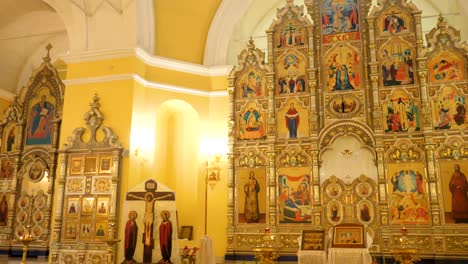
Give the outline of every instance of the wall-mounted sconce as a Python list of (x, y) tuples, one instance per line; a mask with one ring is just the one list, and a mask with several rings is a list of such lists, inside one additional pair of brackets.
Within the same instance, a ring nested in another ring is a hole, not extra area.
[(220, 179), (220, 169), (219, 164), (221, 159), (221, 155), (215, 155), (213, 160), (211, 162), (207, 161), (206, 164), (207, 168), (206, 183), (213, 189), (214, 187)]

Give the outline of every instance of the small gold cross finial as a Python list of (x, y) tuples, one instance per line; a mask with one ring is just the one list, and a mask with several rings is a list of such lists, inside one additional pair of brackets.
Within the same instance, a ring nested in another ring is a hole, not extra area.
[(49, 42), (47, 46), (46, 45), (47, 53), (45, 57), (43, 57), (43, 61), (46, 62), (50, 62), (50, 49), (53, 47)]

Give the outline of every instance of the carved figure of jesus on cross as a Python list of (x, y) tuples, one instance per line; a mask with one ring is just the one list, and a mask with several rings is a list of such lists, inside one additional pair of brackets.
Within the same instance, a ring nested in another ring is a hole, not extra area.
[(152, 263), (152, 251), (154, 248), (153, 227), (154, 225), (154, 202), (157, 200), (174, 201), (175, 197), (174, 193), (170, 192), (156, 192), (157, 186), (157, 182), (154, 180), (149, 180), (145, 182), (145, 188), (146, 192), (129, 192), (126, 196), (126, 200), (129, 201), (141, 200), (145, 201), (144, 224), (144, 231), (142, 239), (143, 245), (143, 263)]

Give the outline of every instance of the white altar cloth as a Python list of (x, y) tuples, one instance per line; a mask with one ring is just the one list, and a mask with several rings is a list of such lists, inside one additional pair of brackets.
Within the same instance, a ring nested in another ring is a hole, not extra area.
[(362, 264), (372, 264), (372, 258), (367, 248), (328, 248), (328, 264), (341, 264), (345, 263)]
[(317, 264), (327, 264), (326, 252), (324, 251), (304, 250), (299, 250), (297, 253), (298, 259), (298, 263), (308, 264), (312, 263)]
[(200, 239), (200, 243), (199, 256), (200, 262), (198, 263), (209, 264), (216, 264), (216, 262), (212, 240), (208, 236), (204, 236), (204, 237)]

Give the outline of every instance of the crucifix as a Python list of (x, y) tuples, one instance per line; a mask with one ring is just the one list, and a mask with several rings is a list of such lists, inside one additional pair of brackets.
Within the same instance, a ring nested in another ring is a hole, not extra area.
[(143, 240), (142, 238), (143, 246), (143, 263), (152, 263), (152, 251), (154, 247), (153, 229), (154, 221), (154, 203), (156, 200), (173, 201), (175, 200), (175, 194), (172, 192), (156, 192), (157, 186), (157, 182), (151, 179), (145, 182), (145, 188), (146, 192), (129, 192), (126, 196), (126, 200), (129, 201), (141, 200), (145, 201), (144, 225)]

